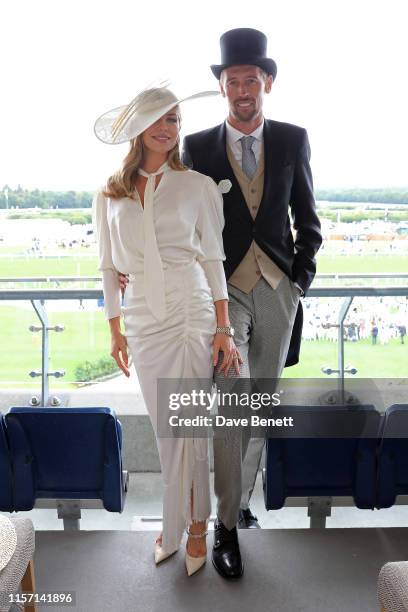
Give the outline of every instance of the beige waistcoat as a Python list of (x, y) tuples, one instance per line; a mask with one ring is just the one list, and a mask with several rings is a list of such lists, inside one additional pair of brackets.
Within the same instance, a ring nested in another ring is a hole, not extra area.
[[(243, 259), (227, 281), (244, 292), (249, 293), (254, 287), (261, 276), (266, 280), (273, 289), (276, 289), (285, 274), (253, 240), (251, 245)], [(246, 176), (239, 164), (236, 160), (230, 148), (227, 145), (227, 156), (240, 186), (251, 215), (255, 220), (262, 198), (264, 183), (264, 152), (263, 147), (255, 175), (251, 180)]]

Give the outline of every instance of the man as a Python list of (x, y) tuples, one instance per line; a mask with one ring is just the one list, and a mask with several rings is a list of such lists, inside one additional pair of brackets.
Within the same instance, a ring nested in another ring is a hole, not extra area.
[[(226, 259), (224, 263), (228, 284), (231, 331), (244, 362), (240, 372), (242, 377), (278, 379), (284, 367), (298, 362), (303, 317), (300, 298), (308, 289), (316, 272), (315, 255), (321, 244), (320, 222), (316, 214), (310, 165), (310, 149), (306, 130), (290, 124), (264, 119), (262, 110), (264, 95), (270, 93), (277, 71), (276, 63), (266, 56), (267, 40), (264, 34), (254, 29), (240, 28), (226, 32), (220, 40), (222, 58), (220, 65), (212, 65), (211, 70), (219, 82), (222, 95), (228, 99), (229, 115), (223, 124), (186, 137), (184, 141), (183, 161), (192, 168), (213, 178), (223, 192), (225, 224), (223, 236)], [(224, 578), (239, 578), (243, 571), (236, 526), (238, 519), (240, 527), (260, 527), (248, 507), (261, 458), (265, 438), (247, 438), (237, 430), (223, 439), (214, 438), (214, 468), (217, 517), (214, 528), (213, 564)], [(231, 390), (231, 378), (217, 373), (215, 378), (219, 391)], [(288, 214), (290, 206), (296, 235), (293, 240)]]

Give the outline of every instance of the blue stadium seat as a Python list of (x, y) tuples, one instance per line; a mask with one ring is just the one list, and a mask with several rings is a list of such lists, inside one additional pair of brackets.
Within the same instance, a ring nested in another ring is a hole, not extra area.
[(400, 404), (396, 404), (389, 407), (385, 412), (378, 457), (378, 473), (376, 506), (378, 509), (391, 507), (395, 503), (397, 495), (408, 495), (408, 405)]
[(5, 426), (4, 416), (0, 413), (0, 511), (12, 512), (13, 508), (12, 493), (12, 474), (11, 461), (8, 444)]
[[(381, 424), (381, 416), (373, 406), (312, 406), (308, 407), (294, 406), (286, 406), (282, 414), (293, 414), (296, 420), (302, 419), (304, 437), (300, 438), (290, 437), (268, 438), (266, 444), (266, 467), (263, 481), (265, 505), (267, 510), (283, 508), (287, 497), (331, 497), (338, 496), (353, 497), (356, 507), (364, 509), (375, 507), (376, 451)], [(363, 432), (374, 432), (372, 437), (316, 437), (315, 432), (325, 430), (333, 432), (333, 425), (340, 431), (346, 431), (350, 426), (350, 414), (354, 419), (354, 431), (360, 427), (358, 436)]]
[(126, 493), (127, 482), (122, 469), (122, 459), (121, 455), (122, 437), (121, 424), (113, 410), (108, 408), (11, 407), (5, 415), (6, 430), (9, 440), (14, 476), (14, 511), (32, 510), (37, 499), (101, 499), (105, 509), (112, 512), (122, 512)]

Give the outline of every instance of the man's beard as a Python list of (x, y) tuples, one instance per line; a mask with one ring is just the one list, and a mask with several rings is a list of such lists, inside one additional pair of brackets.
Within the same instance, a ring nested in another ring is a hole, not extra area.
[(241, 114), (240, 110), (234, 105), (233, 104), (233, 109), (232, 107), (234, 117), (240, 121), (241, 122), (251, 122), (258, 114), (258, 110), (255, 105), (253, 108), (253, 111), (250, 113)]

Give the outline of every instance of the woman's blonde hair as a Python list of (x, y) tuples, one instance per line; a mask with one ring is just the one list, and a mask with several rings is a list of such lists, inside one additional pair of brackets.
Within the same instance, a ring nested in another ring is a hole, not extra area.
[[(135, 179), (142, 162), (144, 154), (143, 134), (139, 134), (136, 138), (130, 140), (130, 147), (128, 152), (122, 163), (122, 168), (110, 176), (106, 184), (106, 188), (102, 193), (107, 197), (115, 199), (126, 197), (136, 199), (135, 190)], [(179, 137), (175, 145), (169, 152), (167, 160), (168, 165), (173, 169), (182, 171), (189, 169), (181, 162), (179, 147)]]

